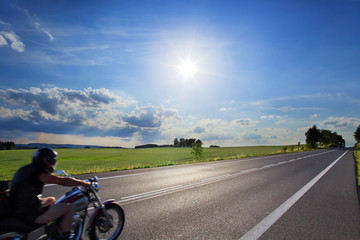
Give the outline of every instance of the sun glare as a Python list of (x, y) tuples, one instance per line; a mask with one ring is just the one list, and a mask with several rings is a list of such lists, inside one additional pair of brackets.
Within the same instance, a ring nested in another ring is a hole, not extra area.
[(182, 61), (182, 62), (179, 66), (179, 71), (180, 75), (181, 75), (185, 78), (193, 77), (195, 72), (197, 71), (196, 67), (196, 63), (190, 60), (185, 60), (187, 61)]

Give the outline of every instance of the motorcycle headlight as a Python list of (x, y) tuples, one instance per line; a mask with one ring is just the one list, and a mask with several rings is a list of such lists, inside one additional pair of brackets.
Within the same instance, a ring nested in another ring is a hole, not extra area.
[(97, 192), (100, 188), (100, 185), (96, 182), (93, 182), (92, 185)]

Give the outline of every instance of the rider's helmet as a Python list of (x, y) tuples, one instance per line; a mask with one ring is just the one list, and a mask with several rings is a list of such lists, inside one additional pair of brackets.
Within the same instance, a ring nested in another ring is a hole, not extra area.
[(52, 172), (56, 169), (58, 154), (57, 152), (50, 148), (42, 148), (38, 150), (33, 154), (32, 163), (34, 163), (44, 168), (50, 170), (48, 171)]

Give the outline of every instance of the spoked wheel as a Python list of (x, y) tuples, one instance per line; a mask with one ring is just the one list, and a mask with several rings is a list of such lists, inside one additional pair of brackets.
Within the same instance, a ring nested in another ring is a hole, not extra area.
[(95, 218), (94, 223), (90, 231), (89, 236), (91, 240), (114, 240), (118, 238), (123, 228), (125, 221), (125, 215), (123, 210), (119, 204), (115, 203), (110, 203), (105, 206), (106, 212), (110, 218), (110, 222), (105, 215), (100, 212), (98, 216)]

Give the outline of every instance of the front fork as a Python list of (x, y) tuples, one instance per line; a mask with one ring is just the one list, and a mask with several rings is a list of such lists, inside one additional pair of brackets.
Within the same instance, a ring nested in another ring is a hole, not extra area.
[(107, 213), (105, 209), (106, 205), (107, 205), (115, 201), (115, 199), (110, 199), (108, 200), (107, 200), (102, 203), (101, 202), (101, 206), (98, 206), (94, 211), (90, 217), (86, 227), (86, 231), (89, 232), (93, 226), (96, 218), (100, 213), (105, 214), (103, 215), (107, 218), (107, 222), (110, 226), (108, 227), (111, 227), (111, 221), (110, 217)]

